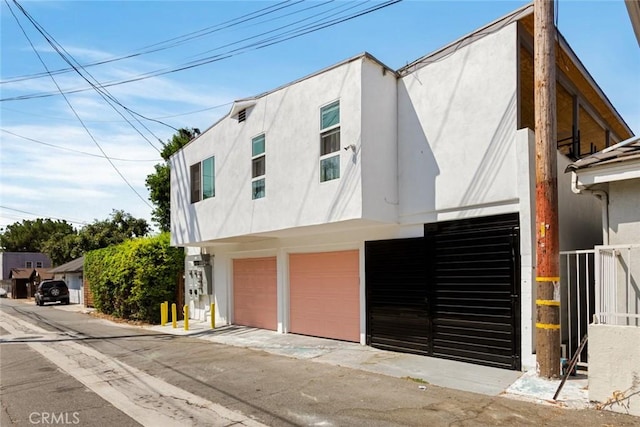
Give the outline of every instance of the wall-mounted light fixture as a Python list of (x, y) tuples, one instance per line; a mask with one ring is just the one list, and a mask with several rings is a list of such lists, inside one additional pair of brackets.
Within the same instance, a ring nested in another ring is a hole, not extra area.
[(346, 150), (351, 149), (354, 153), (356, 152), (356, 148), (355, 144), (351, 144), (345, 147), (344, 148), (345, 151), (348, 151)]

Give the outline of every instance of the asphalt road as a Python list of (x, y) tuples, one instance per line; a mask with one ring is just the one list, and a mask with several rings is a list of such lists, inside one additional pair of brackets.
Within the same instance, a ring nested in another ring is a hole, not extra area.
[[(72, 344), (101, 355), (104, 359), (100, 364), (115, 361), (138, 376), (147, 375), (165, 385), (156, 387), (174, 387), (197, 399), (213, 403), (251, 420), (271, 426), (512, 426), (517, 425), (639, 426), (640, 419), (604, 411), (586, 410), (570, 410), (426, 385), (426, 391), (411, 379), (401, 379), (305, 360), (295, 359), (244, 348), (222, 345), (192, 337), (158, 334), (139, 328), (116, 325), (86, 314), (59, 310), (50, 306), (40, 307), (22, 302), (3, 299), (0, 304), (1, 315), (32, 323), (46, 332), (0, 336), (0, 379), (2, 424), (18, 421), (18, 425), (47, 424), (28, 419), (31, 413), (67, 413), (70, 425), (102, 426), (108, 424), (120, 426), (137, 425), (136, 421), (47, 360), (41, 353)], [(79, 423), (74, 423), (73, 412), (78, 412)], [(195, 421), (183, 424), (199, 424)]]

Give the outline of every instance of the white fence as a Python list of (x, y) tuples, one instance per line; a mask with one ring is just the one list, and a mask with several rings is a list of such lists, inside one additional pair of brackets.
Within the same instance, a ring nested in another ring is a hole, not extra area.
[(640, 326), (640, 245), (608, 245), (595, 247), (596, 264), (595, 311), (594, 321), (604, 324), (624, 326)]
[[(594, 266), (595, 250), (578, 250), (574, 251), (560, 251), (561, 305), (561, 341), (563, 348), (563, 357), (570, 359), (576, 351), (583, 336), (587, 334), (588, 326), (594, 313), (595, 301), (595, 270)], [(578, 365), (586, 365), (588, 352), (586, 346), (578, 357)]]
[(81, 289), (69, 289), (69, 293), (70, 301), (71, 303), (82, 304), (84, 303), (83, 298), (83, 290)]

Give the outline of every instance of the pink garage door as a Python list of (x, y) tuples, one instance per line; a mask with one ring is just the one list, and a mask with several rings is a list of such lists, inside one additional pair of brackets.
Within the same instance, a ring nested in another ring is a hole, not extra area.
[(360, 338), (359, 269), (359, 257), (358, 250), (336, 252), (299, 254), (290, 254), (290, 330), (294, 333), (359, 342)]
[(277, 281), (276, 274), (277, 270), (275, 257), (267, 258), (237, 259), (233, 260), (233, 285), (234, 307), (234, 324), (273, 330), (277, 330)]

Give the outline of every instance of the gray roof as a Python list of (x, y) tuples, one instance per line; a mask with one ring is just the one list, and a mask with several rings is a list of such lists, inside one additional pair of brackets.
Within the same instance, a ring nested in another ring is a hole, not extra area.
[(84, 263), (84, 255), (71, 261), (54, 268), (49, 271), (51, 273), (57, 273), (78, 272), (82, 272)]
[(598, 166), (623, 162), (640, 159), (640, 136), (635, 136), (605, 149), (601, 151), (585, 157), (567, 166), (565, 172), (573, 171)]

